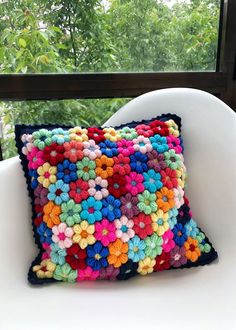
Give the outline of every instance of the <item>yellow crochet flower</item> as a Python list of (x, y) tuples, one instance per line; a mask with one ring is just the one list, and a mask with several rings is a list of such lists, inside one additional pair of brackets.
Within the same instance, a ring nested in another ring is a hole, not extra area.
[(168, 126), (169, 132), (170, 134), (176, 137), (179, 137), (179, 134), (178, 125), (171, 119), (165, 122)]
[(45, 163), (37, 169), (37, 173), (39, 174), (38, 181), (40, 183), (44, 186), (42, 187), (48, 188), (51, 183), (55, 183), (57, 180), (56, 175), (55, 175), (57, 172), (57, 167), (53, 166), (52, 166), (47, 162)]
[(157, 233), (158, 236), (162, 236), (169, 228), (168, 217), (168, 212), (164, 213), (163, 210), (159, 209), (156, 213), (153, 213), (151, 214), (152, 224), (153, 231)]
[(113, 142), (115, 142), (121, 140), (121, 137), (115, 129), (111, 127), (107, 127), (109, 128), (104, 128), (103, 130), (104, 134), (105, 132), (104, 137), (107, 139)]
[(146, 275), (153, 272), (153, 269), (156, 263), (156, 260), (154, 259), (149, 258), (151, 257), (147, 257), (144, 259), (139, 261), (139, 265), (137, 271), (139, 273), (142, 275)]
[(55, 272), (56, 265), (49, 260), (51, 259), (43, 259), (45, 260), (41, 261), (40, 265), (36, 265), (33, 267), (33, 271), (35, 272), (37, 277), (42, 279), (45, 278), (52, 278), (53, 276), (54, 270)]
[(86, 221), (82, 221), (81, 223), (74, 226), (73, 228), (74, 232), (73, 240), (76, 244), (77, 242), (81, 248), (81, 249), (85, 249), (87, 246), (88, 245), (94, 244), (96, 240), (93, 234), (95, 231), (95, 226), (93, 225), (88, 225), (90, 224)]
[(70, 129), (69, 130), (69, 136), (71, 140), (74, 140), (80, 142), (88, 141), (87, 131), (88, 130), (80, 127), (75, 127)]
[(178, 183), (181, 188), (184, 189), (186, 184), (187, 177), (187, 173), (186, 168), (183, 163), (183, 165), (180, 168), (176, 170)]

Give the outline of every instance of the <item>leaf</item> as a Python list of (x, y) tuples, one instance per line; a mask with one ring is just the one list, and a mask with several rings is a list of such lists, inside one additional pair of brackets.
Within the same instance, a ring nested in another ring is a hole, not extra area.
[(27, 46), (25, 39), (21, 38), (19, 38), (18, 42), (21, 47), (26, 48), (26, 44)]

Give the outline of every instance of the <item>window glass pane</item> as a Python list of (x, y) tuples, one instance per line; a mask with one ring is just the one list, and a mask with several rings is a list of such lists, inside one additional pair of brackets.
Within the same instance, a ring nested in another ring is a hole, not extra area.
[(50, 0), (0, 0), (0, 73), (87, 72), (122, 72), (215, 70), (217, 49), (220, 5), (220, 0), (79, 0)]

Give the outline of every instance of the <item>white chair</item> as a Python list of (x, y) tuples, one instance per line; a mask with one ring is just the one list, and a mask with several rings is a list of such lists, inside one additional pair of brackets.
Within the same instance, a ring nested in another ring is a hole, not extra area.
[(18, 157), (0, 162), (0, 254), (0, 330), (39, 330), (90, 329), (165, 329), (228, 329), (236, 329), (236, 249), (235, 245), (236, 231), (236, 115), (227, 105), (208, 93), (193, 89), (177, 88), (150, 92), (131, 101), (108, 120), (104, 125), (117, 125), (135, 120), (150, 118), (163, 113), (175, 113), (182, 117), (182, 127), (185, 149), (184, 153), (188, 172), (188, 185), (187, 192), (194, 217), (213, 243), (219, 255), (219, 260), (208, 266), (182, 270), (171, 270), (144, 277), (140, 276), (125, 282), (111, 282), (105, 281), (72, 285), (59, 283), (37, 287), (30, 286), (27, 282), (28, 267), (37, 254), (32, 238), (30, 202), (27, 194), (25, 181)]

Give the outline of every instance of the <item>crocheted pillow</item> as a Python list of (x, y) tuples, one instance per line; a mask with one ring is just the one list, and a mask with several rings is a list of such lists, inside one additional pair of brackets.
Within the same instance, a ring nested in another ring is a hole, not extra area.
[(190, 267), (207, 264), (216, 258), (217, 254), (206, 236), (192, 217), (188, 200), (184, 192), (186, 176), (186, 169), (184, 165), (182, 138), (180, 134), (181, 120), (175, 115), (167, 114), (148, 121), (134, 122), (117, 127), (95, 128), (39, 126), (16, 125), (16, 142), (27, 181), (29, 194), (32, 200), (34, 238), (40, 250), (38, 257), (33, 261), (28, 274), (29, 282), (35, 284), (57, 281), (77, 282), (82, 280), (111, 279), (123, 280), (139, 274), (143, 275), (168, 269)]

